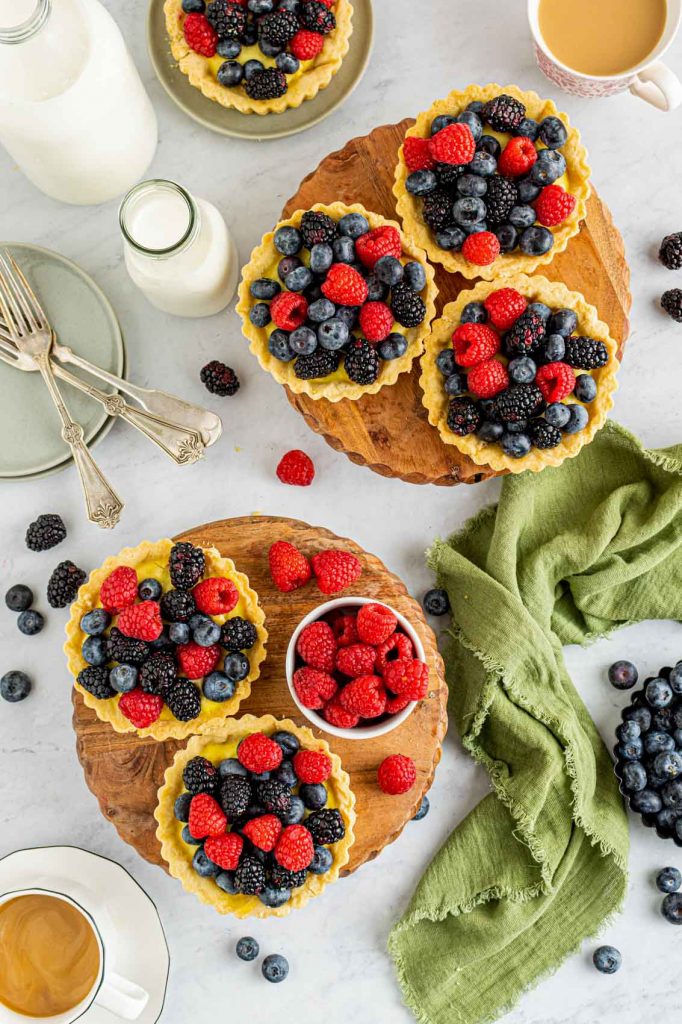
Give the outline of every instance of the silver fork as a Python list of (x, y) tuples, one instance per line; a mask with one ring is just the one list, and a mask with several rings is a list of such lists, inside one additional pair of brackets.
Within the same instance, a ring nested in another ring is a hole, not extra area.
[(28, 293), (16, 271), (18, 266), (8, 252), (0, 256), (0, 310), (13, 344), (22, 352), (30, 356), (37, 365), (62, 421), (61, 436), (70, 449), (79, 474), (89, 519), (102, 528), (111, 529), (118, 523), (124, 504), (104, 476), (85, 445), (82, 427), (72, 419), (53, 376), (50, 359), (52, 332), (47, 318), (35, 295)]

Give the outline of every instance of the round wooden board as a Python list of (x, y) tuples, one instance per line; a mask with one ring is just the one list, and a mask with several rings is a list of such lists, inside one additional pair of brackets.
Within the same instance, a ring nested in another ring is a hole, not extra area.
[[(402, 374), (395, 385), (354, 402), (344, 401), (335, 404), (286, 391), (290, 402), (303, 416), (309, 427), (357, 464), (364, 465), (383, 476), (397, 477), (411, 483), (447, 485), (473, 483), (497, 475), (491, 468), (479, 466), (440, 439), (437, 430), (429, 425), (419, 384), (420, 364), (416, 360), (410, 374)], [(343, 149), (327, 156), (303, 182), (284, 208), (282, 218), (318, 203), (357, 202), (387, 218), (398, 219), (392, 190), (398, 150), (413, 119), (407, 119), (398, 124), (379, 127), (369, 135), (351, 140)], [(597, 309), (619, 343), (620, 355), (629, 332), (630, 276), (622, 239), (613, 223), (610, 212), (594, 191), (580, 235), (572, 239), (566, 251), (539, 272), (551, 280), (561, 280), (569, 289), (581, 292)], [(438, 287), (437, 314), (463, 290), (476, 284), (436, 266), (436, 280)]]
[[(241, 705), (240, 711), (258, 715), (267, 713), (308, 725), (291, 699), (284, 674), (285, 653), (291, 633), (303, 616), (326, 599), (313, 582), (291, 594), (280, 594), (270, 578), (267, 553), (274, 540), (290, 541), (308, 555), (339, 546), (357, 555), (363, 563), (363, 577), (345, 593), (373, 597), (396, 608), (410, 620), (421, 637), (431, 669), (430, 694), (401, 726), (385, 737), (364, 741), (347, 741), (319, 732), (341, 758), (357, 800), (356, 837), (346, 875), (373, 858), (398, 836), (417, 809), (433, 778), (447, 726), (447, 686), (435, 636), (426, 622), (419, 604), (409, 596), (403, 583), (386, 569), (382, 562), (350, 540), (338, 537), (329, 531), (294, 520), (267, 516), (230, 519), (208, 524), (183, 533), (177, 540), (188, 540), (200, 546), (214, 546), (246, 573), (259, 596), (269, 633), (266, 662), (249, 699)], [(86, 707), (80, 695), (73, 689), (73, 724), (77, 738), (76, 749), (88, 786), (97, 798), (104, 816), (113, 823), (122, 838), (147, 860), (165, 868), (156, 836), (153, 814), (165, 771), (185, 741), (160, 742), (117, 733)], [(408, 753), (417, 764), (417, 784), (404, 796), (386, 796), (377, 788), (376, 770), (383, 757), (396, 752)]]

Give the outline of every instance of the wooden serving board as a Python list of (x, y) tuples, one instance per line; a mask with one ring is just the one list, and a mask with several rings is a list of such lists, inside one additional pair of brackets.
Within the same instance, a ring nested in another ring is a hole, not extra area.
[[(291, 541), (307, 555), (338, 546), (357, 555), (363, 563), (363, 575), (346, 593), (372, 597), (391, 605), (410, 620), (423, 642), (431, 672), (430, 694), (403, 724), (383, 738), (349, 741), (319, 732), (341, 758), (357, 800), (356, 837), (346, 875), (373, 858), (398, 835), (416, 811), (433, 778), (447, 726), (447, 687), (434, 633), (427, 624), (419, 604), (409, 596), (403, 583), (375, 557), (350, 540), (341, 538), (327, 530), (290, 519), (254, 516), (220, 521), (193, 529), (176, 538), (207, 547), (214, 546), (248, 575), (264, 609), (269, 636), (266, 661), (249, 699), (242, 703), (239, 713), (268, 714), (309, 725), (291, 699), (285, 677), (285, 655), (291, 633), (307, 613), (327, 599), (313, 582), (290, 594), (281, 594), (271, 581), (268, 564), (268, 547), (277, 540)], [(88, 786), (98, 799), (102, 813), (116, 828), (120, 836), (148, 860), (163, 867), (153, 814), (166, 768), (185, 741), (158, 742), (128, 734), (119, 734), (87, 708), (74, 687), (73, 692), (73, 718), (77, 752)], [(384, 796), (376, 782), (376, 769), (386, 755), (398, 752), (408, 753), (414, 760), (418, 771), (417, 784), (404, 796)]]
[[(429, 425), (419, 383), (420, 365), (417, 359), (410, 374), (402, 374), (395, 385), (356, 401), (345, 400), (335, 404), (286, 391), (289, 401), (302, 415), (310, 428), (357, 464), (364, 465), (383, 476), (397, 477), (411, 483), (447, 485), (476, 482), (497, 475), (492, 469), (479, 466), (440, 439), (438, 431)], [(581, 292), (598, 310), (622, 350), (629, 332), (630, 276), (622, 240), (609, 211), (597, 194), (593, 192), (581, 233), (572, 239), (566, 251), (537, 272), (552, 280), (561, 280), (569, 289)], [(388, 218), (397, 219), (392, 189), (398, 150), (413, 119), (407, 119), (398, 124), (379, 127), (369, 135), (351, 140), (342, 149), (325, 157), (315, 171), (308, 175), (282, 211), (283, 218), (317, 203), (356, 202)], [(463, 290), (475, 285), (458, 274), (450, 274), (436, 264), (436, 281), (439, 291), (437, 314)]]

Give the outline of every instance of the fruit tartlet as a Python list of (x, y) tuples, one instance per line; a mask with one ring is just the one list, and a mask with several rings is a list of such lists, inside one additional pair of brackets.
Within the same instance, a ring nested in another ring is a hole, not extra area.
[(435, 312), (436, 289), (433, 269), (427, 262), (424, 252), (409, 241), (395, 223), (356, 205), (335, 204), (296, 211), (291, 218), (280, 222), (253, 252), (242, 274), (237, 311), (242, 319), (243, 331), (262, 367), (293, 392), (333, 401), (355, 399), (395, 383), (400, 373), (409, 371), (414, 359), (423, 352), (423, 341)]
[(288, 720), (248, 715), (215, 725), (210, 733), (194, 737), (166, 771), (164, 784), (159, 790), (156, 816), (161, 851), (172, 875), (181, 881), (184, 888), (222, 913), (241, 917), (281, 917), (302, 906), (337, 878), (348, 860), (354, 837), (355, 799), (340, 760), (313, 732)]
[(243, 113), (263, 115), (297, 107), (329, 85), (348, 51), (352, 27), (352, 5), (349, 0), (175, 0), (166, 0), (164, 9), (172, 53), (182, 71), (207, 98)]
[(67, 625), (65, 651), (69, 668), (86, 705), (118, 732), (133, 731), (159, 740), (188, 737), (236, 712), (242, 700), (248, 697), (266, 654), (265, 617), (247, 577), (215, 549), (165, 539), (128, 548), (105, 561), (80, 588)]
[(562, 284), (540, 277), (516, 276), (497, 283), (481, 282), (472, 290), (460, 293), (456, 301), (447, 305), (427, 340), (420, 381), (430, 423), (436, 427), (445, 443), (454, 445), (477, 464), (490, 466), (494, 471), (537, 471), (576, 455), (603, 425), (613, 402), (618, 365), (617, 345), (596, 311), (579, 293), (571, 292)]
[(491, 85), (454, 91), (419, 116), (400, 147), (394, 190), (405, 233), (449, 271), (490, 280), (503, 274), (530, 272), (553, 259), (579, 231), (590, 193), (588, 156), (577, 131), (551, 101), (512, 86)]

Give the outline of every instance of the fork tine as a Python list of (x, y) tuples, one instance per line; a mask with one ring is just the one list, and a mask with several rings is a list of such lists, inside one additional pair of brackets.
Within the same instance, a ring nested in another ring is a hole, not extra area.
[(13, 340), (19, 336), (19, 332), (11, 313), (6, 300), (6, 287), (4, 279), (0, 271), (0, 309), (6, 326)]
[(24, 292), (31, 303), (38, 318), (41, 322), (40, 327), (49, 327), (49, 322), (47, 316), (36, 295), (23, 272), (12, 255), (6, 251), (6, 253), (14, 270), (24, 287)]
[(23, 317), (25, 323), (32, 332), (40, 329), (41, 325), (36, 318), (31, 308), (30, 304), (20, 281), (7, 261), (12, 259), (6, 250), (0, 257), (0, 262), (5, 269), (8, 284), (15, 301), (18, 303), (19, 315)]
[(18, 304), (13, 290), (10, 285), (10, 280), (9, 271), (2, 255), (0, 255), (0, 295), (3, 301), (3, 312), (8, 325), (16, 334), (21, 335), (25, 334), (25, 323), (21, 308)]

